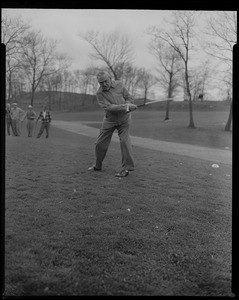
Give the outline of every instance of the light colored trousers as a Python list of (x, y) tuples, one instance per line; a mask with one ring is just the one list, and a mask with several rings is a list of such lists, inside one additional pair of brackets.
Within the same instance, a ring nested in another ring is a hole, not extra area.
[(134, 162), (130, 137), (129, 133), (129, 129), (131, 122), (131, 114), (123, 112), (117, 113), (107, 113), (107, 116), (103, 118), (103, 123), (100, 130), (100, 133), (95, 143), (95, 148), (96, 162), (95, 167), (101, 169), (102, 167), (102, 163), (106, 155), (113, 133), (117, 129), (120, 141), (120, 145), (122, 158), (122, 170), (134, 170)]
[(20, 128), (21, 124), (21, 121), (18, 119), (12, 119), (12, 124), (13, 134), (16, 136), (20, 136), (21, 132)]
[(28, 137), (32, 137), (33, 129), (34, 129), (34, 125), (35, 121), (33, 120), (27, 120), (27, 123), (26, 128), (27, 126)]

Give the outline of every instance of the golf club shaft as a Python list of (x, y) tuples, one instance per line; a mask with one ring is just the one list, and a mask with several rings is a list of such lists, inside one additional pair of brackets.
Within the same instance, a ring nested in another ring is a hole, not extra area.
[(170, 100), (174, 98), (166, 98), (166, 99), (154, 101), (149, 102), (142, 104), (136, 106), (138, 107), (142, 107), (143, 106), (152, 104), (160, 102), (166, 100)]

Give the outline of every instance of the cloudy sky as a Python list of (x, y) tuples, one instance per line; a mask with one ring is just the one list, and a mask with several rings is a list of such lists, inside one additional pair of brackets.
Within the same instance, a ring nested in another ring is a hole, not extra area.
[[(165, 20), (169, 20), (172, 11), (166, 10), (128, 10), (74, 9), (1, 9), (11, 17), (21, 16), (23, 20), (30, 23), (34, 29), (41, 30), (44, 35), (59, 41), (58, 47), (58, 51), (67, 54), (74, 60), (70, 69), (83, 69), (89, 66), (90, 62), (89, 53), (92, 51), (90, 45), (79, 37), (79, 34), (85, 33), (89, 30), (97, 30), (107, 32), (118, 30), (124, 34), (129, 36), (133, 43), (135, 52), (134, 58), (134, 62), (136, 66), (148, 69), (153, 70), (155, 66), (155, 60), (148, 50), (149, 37), (146, 33), (147, 28), (154, 26), (165, 27)], [(215, 12), (203, 11), (198, 20), (200, 29), (205, 28), (207, 17)], [(201, 51), (196, 53), (197, 59), (194, 61), (199, 61), (199, 56), (202, 60), (205, 54)]]
[(140, 67), (151, 68), (154, 64), (154, 60), (151, 54), (149, 54), (148, 47), (149, 36), (145, 32), (151, 26), (166, 26), (164, 21), (169, 18), (172, 11), (162, 10), (126, 10), (76, 9), (4, 9), (9, 16), (15, 17), (20, 15), (24, 21), (29, 21), (33, 28), (40, 29), (45, 36), (51, 37), (59, 41), (58, 50), (66, 53), (74, 59), (73, 68), (81, 68), (89, 65), (89, 56), (90, 46), (79, 37), (79, 34), (91, 30), (97, 30), (107, 32), (118, 30), (129, 37), (133, 42), (135, 50), (135, 63)]

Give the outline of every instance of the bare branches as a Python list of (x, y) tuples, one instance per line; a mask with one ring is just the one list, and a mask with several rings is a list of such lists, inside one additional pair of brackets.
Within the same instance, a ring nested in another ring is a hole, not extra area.
[(19, 79), (19, 85), (28, 87), (31, 86), (32, 96), (31, 104), (32, 104), (34, 92), (44, 78), (58, 73), (66, 68), (70, 65), (70, 59), (64, 54), (60, 54), (56, 52), (57, 41), (53, 40), (44, 37), (41, 32), (32, 30), (29, 24), (25, 22), (19, 17), (11, 18), (6, 14), (4, 14), (2, 20), (2, 33), (1, 40), (6, 46), (6, 76), (8, 88), (7, 93), (8, 99), (12, 98), (13, 93), (14, 95), (13, 87), (18, 85), (13, 83)]
[(57, 54), (56, 49), (57, 43), (55, 40), (44, 38), (40, 31), (31, 31), (23, 38), (22, 49), (22, 57), (21, 55), (22, 62), (22, 66), (24, 69), (29, 82), (31, 85), (32, 92), (31, 105), (33, 102), (34, 94), (36, 89), (44, 78), (50, 76), (57, 73), (61, 70), (63, 70), (67, 67), (69, 62), (65, 55), (61, 55)]
[(207, 90), (210, 84), (210, 82), (212, 78), (212, 73), (213, 71), (209, 60), (207, 60), (200, 65), (191, 69), (189, 73), (189, 77), (190, 87), (192, 91), (192, 99), (193, 101), (197, 100), (199, 95), (202, 94), (204, 97), (207, 93)]
[(208, 21), (208, 30), (206, 34), (210, 37), (210, 42), (207, 43), (207, 48), (206, 53), (228, 64), (232, 64), (232, 55), (233, 47), (237, 42), (237, 25), (236, 12), (225, 11), (223, 12), (217, 12), (217, 17), (211, 17)]
[(30, 25), (27, 23), (23, 22), (20, 18), (20, 17), (14, 19), (10, 19), (9, 17), (5, 15), (2, 19), (2, 27), (1, 42), (5, 44), (6, 48), (6, 55), (13, 55), (17, 53), (21, 45), (22, 39), (22, 38), (27, 31), (28, 29), (29, 31)]
[(1, 42), (5, 44), (6, 48), (6, 58), (7, 64), (6, 69), (6, 73), (15, 72), (13, 71), (19, 69), (20, 66), (19, 55), (21, 52), (22, 40), (24, 36), (29, 29), (30, 28), (29, 24), (22, 21), (19, 17), (15, 19), (10, 19), (7, 15), (3, 15), (2, 22), (2, 29)]
[[(192, 40), (194, 33), (194, 27), (196, 26), (195, 22), (195, 18), (196, 14), (193, 12), (182, 11), (180, 12), (175, 12), (173, 15), (173, 20), (168, 22), (172, 27), (168, 30), (163, 30), (159, 28), (154, 27), (151, 31), (151, 35), (154, 37), (154, 41), (158, 41), (158, 46), (161, 42), (167, 45), (167, 46), (175, 51), (184, 63), (184, 69), (185, 89), (187, 93), (189, 100), (189, 113), (190, 115), (189, 128), (195, 128), (192, 113), (191, 94), (189, 82), (188, 67), (190, 50), (192, 50)], [(161, 65), (165, 68), (165, 64)]]
[(93, 53), (91, 54), (92, 58), (103, 62), (112, 73), (117, 80), (118, 78), (117, 69), (120, 64), (127, 64), (131, 60), (132, 56), (132, 45), (128, 37), (120, 35), (117, 31), (111, 33), (105, 34), (107, 33), (101, 33), (93, 31), (90, 31), (81, 37), (91, 45), (93, 49)]
[(156, 69), (159, 76), (159, 83), (165, 90), (169, 98), (173, 96), (175, 90), (179, 85), (180, 77), (177, 75), (183, 71), (183, 67), (180, 56), (176, 50), (168, 45), (164, 42), (160, 40), (151, 41), (151, 43), (149, 47), (150, 51), (158, 61), (158, 66)]

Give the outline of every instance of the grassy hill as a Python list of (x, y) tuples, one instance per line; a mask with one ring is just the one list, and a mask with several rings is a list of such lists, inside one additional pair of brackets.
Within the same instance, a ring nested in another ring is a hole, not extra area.
[[(100, 109), (95, 95), (81, 94), (76, 93), (64, 92), (45, 91), (43, 92), (38, 92), (35, 94), (33, 106), (37, 111), (43, 104), (47, 104), (50, 110), (55, 111), (69, 111), (96, 110)], [(230, 103), (227, 101), (205, 101), (201, 102), (193, 102), (193, 110), (198, 111), (229, 111), (230, 107)], [(11, 102), (16, 102), (25, 110), (31, 102), (31, 93), (23, 93)], [(184, 101), (174, 101), (170, 103), (170, 111), (184, 111), (188, 110), (188, 103)], [(157, 110), (166, 111), (166, 101), (163, 101), (156, 104), (141, 108), (143, 110)], [(142, 99), (135, 99), (135, 104), (141, 104), (145, 101)]]
[[(94, 109), (98, 109), (97, 99), (95, 95), (90, 95), (74, 93), (66, 92), (42, 91), (44, 92), (39, 92), (35, 93), (33, 106), (36, 110), (44, 104), (48, 106), (50, 110), (55, 111), (60, 110), (73, 111), (77, 111), (85, 109), (88, 110)], [(31, 102), (31, 93), (23, 93), (13, 100), (18, 103), (21, 108), (25, 109)]]

